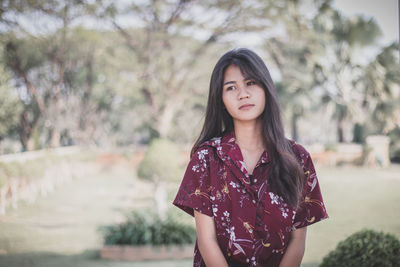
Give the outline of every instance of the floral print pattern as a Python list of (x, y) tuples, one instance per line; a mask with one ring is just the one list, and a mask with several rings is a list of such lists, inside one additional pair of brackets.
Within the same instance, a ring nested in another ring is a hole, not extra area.
[[(303, 193), (304, 198), (299, 208), (295, 211), (287, 204), (281, 196), (269, 191), (268, 178), (268, 171), (270, 159), (268, 153), (264, 151), (254, 169), (252, 177), (247, 171), (240, 148), (236, 143), (234, 131), (232, 130), (220, 137), (216, 137), (203, 143), (192, 156), (173, 204), (194, 217), (194, 210), (213, 217), (216, 227), (218, 243), (227, 260), (232, 260), (247, 266), (278, 266), (288, 245), (290, 234), (293, 230), (310, 225), (328, 217), (323, 201), (317, 177), (311, 157), (304, 147), (292, 140), (288, 139), (299, 162), (302, 166), (307, 179)], [(206, 267), (202, 258), (196, 241), (194, 252), (194, 267)]]

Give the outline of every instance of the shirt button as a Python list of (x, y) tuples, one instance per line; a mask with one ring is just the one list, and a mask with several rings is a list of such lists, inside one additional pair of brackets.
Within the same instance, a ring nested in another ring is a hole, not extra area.
[(257, 202), (254, 200), (251, 201), (255, 204)]

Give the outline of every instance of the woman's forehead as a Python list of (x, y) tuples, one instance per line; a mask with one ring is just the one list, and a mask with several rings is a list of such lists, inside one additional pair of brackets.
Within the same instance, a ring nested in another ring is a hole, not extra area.
[(230, 75), (236, 75), (240, 74), (245, 80), (250, 79), (251, 79), (255, 76), (251, 74), (250, 75), (248, 68), (245, 67), (244, 64), (240, 64), (240, 65), (232, 63), (225, 69), (224, 76), (224, 80)]

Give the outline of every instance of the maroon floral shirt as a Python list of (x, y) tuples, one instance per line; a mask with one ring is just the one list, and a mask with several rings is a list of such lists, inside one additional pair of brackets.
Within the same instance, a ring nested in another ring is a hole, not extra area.
[[(311, 157), (304, 147), (292, 140), (289, 140), (306, 175), (307, 179), (304, 189), (302, 202), (299, 209), (295, 211), (284, 201), (282, 197), (270, 191), (266, 182), (270, 159), (268, 153), (264, 151), (255, 167), (251, 177), (246, 169), (242, 154), (239, 147), (236, 143), (235, 134), (233, 130), (223, 136), (214, 138), (201, 144), (191, 158), (173, 204), (194, 217), (194, 209), (213, 218), (215, 223), (218, 243), (226, 259), (234, 261), (249, 266), (278, 266), (287, 248), (291, 231), (312, 224), (328, 217), (323, 201), (318, 181)], [(201, 255), (196, 241), (194, 252), (194, 267), (206, 267)]]

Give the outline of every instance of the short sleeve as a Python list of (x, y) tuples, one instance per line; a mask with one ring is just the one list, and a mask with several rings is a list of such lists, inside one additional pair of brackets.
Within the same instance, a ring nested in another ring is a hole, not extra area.
[(314, 166), (310, 155), (302, 146), (301, 149), (303, 153), (301, 154), (303, 169), (305, 173), (306, 178), (306, 182), (304, 186), (304, 190), (302, 196), (302, 200), (294, 218), (293, 227), (296, 229), (304, 227), (315, 223), (329, 217), (326, 211), (318, 180)]
[(194, 210), (211, 217), (213, 216), (212, 211), (212, 204), (210, 198), (211, 185), (210, 178), (210, 153), (212, 153), (211, 148), (202, 148), (200, 147), (192, 156), (189, 162), (180, 186), (174, 201), (173, 204), (192, 216), (194, 216)]

